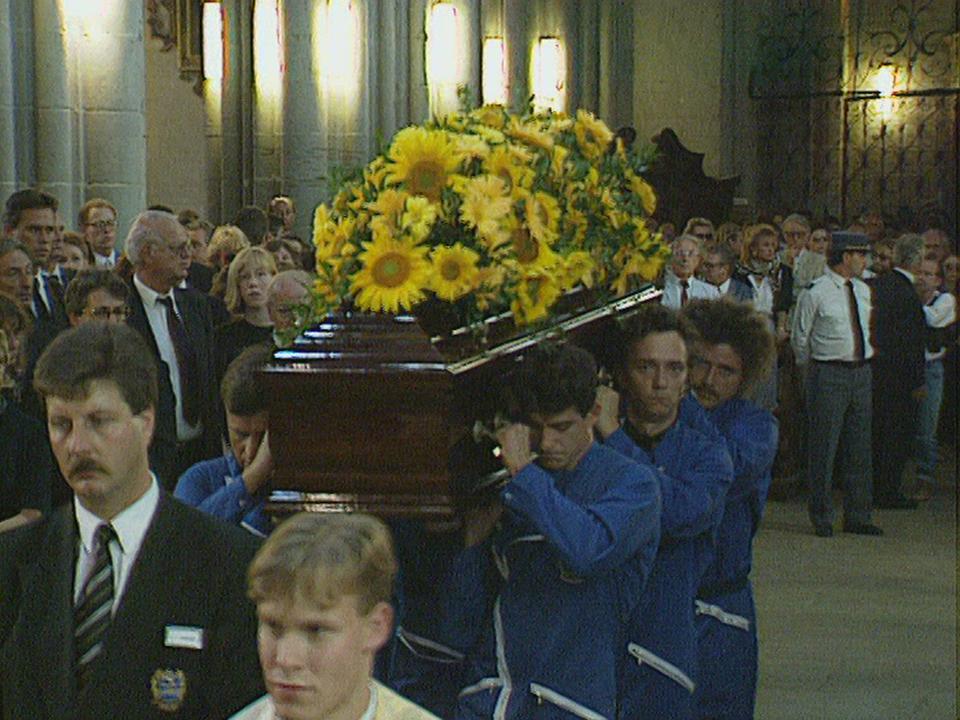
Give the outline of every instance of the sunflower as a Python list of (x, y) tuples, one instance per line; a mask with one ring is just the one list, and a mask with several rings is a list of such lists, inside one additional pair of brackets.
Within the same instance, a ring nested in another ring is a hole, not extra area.
[(430, 266), (425, 258), (428, 248), (381, 237), (363, 245), (364, 250), (359, 256), (361, 267), (351, 278), (350, 291), (354, 293), (357, 307), (366, 311), (397, 313), (401, 310), (409, 311), (424, 298), (424, 291), (429, 282)]
[(483, 125), (497, 129), (503, 129), (505, 122), (505, 115), (503, 106), (499, 105), (486, 105), (475, 110), (471, 114), (472, 118)]
[(551, 244), (556, 241), (560, 214), (559, 203), (556, 198), (542, 191), (538, 191), (526, 197), (524, 202), (525, 218), (531, 234), (534, 238), (542, 243)]
[(459, 154), (466, 158), (483, 158), (490, 154), (490, 147), (482, 138), (474, 134), (462, 134), (457, 136), (457, 150)]
[(460, 208), (460, 216), (465, 225), (476, 229), (478, 236), (492, 248), (506, 239), (502, 237), (501, 222), (510, 212), (512, 205), (511, 200), (507, 194), (507, 187), (503, 180), (493, 175), (483, 175), (465, 182), (463, 189), (463, 201)]
[(550, 269), (557, 264), (559, 257), (550, 247), (533, 236), (527, 228), (521, 225), (514, 219), (509, 223), (510, 229), (508, 252), (508, 257), (512, 257), (526, 273)]
[(564, 271), (562, 283), (565, 288), (571, 288), (581, 284), (588, 288), (593, 287), (594, 281), (594, 269), (596, 265), (589, 253), (582, 251), (574, 251), (564, 258)]
[(434, 249), (431, 258), (432, 263), (431, 288), (440, 299), (450, 302), (454, 302), (477, 287), (479, 283), (479, 275), (477, 265), (480, 256), (475, 252), (459, 243), (451, 247), (439, 246)]
[(319, 247), (330, 242), (335, 229), (335, 223), (332, 218), (329, 208), (324, 204), (319, 204), (314, 211), (313, 226), (313, 243), (315, 247)]
[(364, 181), (375, 189), (378, 190), (382, 189), (387, 172), (386, 159), (382, 156), (378, 156), (364, 168), (363, 173)]
[(544, 319), (561, 294), (561, 289), (547, 273), (538, 273), (522, 277), (516, 288), (516, 296), (511, 303), (511, 309), (513, 313), (515, 322), (519, 325), (529, 324)]
[(381, 192), (375, 202), (367, 203), (366, 208), (374, 215), (370, 225), (377, 225), (392, 233), (399, 229), (402, 215), (405, 210), (407, 200), (410, 196), (404, 191), (390, 188)]
[(402, 183), (411, 194), (425, 196), (435, 203), (440, 201), (442, 191), (448, 184), (451, 176), (459, 167), (461, 159), (454, 142), (446, 132), (414, 126), (403, 129), (397, 133), (389, 150), (388, 172), (386, 182), (392, 184)]
[(491, 153), (483, 162), (483, 171), (504, 181), (508, 190), (512, 192), (517, 188), (531, 188), (535, 174), (532, 168), (520, 161), (513, 154), (510, 147), (500, 146), (492, 149)]
[(614, 135), (604, 122), (598, 119), (590, 113), (582, 109), (577, 111), (574, 132), (581, 151), (588, 159), (595, 162), (606, 154)]
[(411, 236), (415, 242), (422, 242), (429, 234), (438, 216), (438, 207), (425, 197), (415, 196), (407, 199), (406, 208), (401, 219), (401, 228)]
[(657, 206), (657, 200), (655, 192), (651, 185), (647, 183), (644, 179), (633, 174), (630, 178), (631, 191), (640, 197), (644, 212), (649, 216), (653, 215)]
[(539, 148), (548, 152), (552, 151), (554, 147), (554, 138), (548, 133), (543, 131), (533, 123), (525, 123), (515, 117), (511, 117), (510, 124), (504, 131), (507, 136), (522, 143)]

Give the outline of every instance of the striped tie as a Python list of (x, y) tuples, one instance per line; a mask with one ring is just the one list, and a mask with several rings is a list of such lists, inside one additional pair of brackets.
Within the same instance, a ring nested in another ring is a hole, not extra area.
[(114, 594), (114, 576), (111, 556), (109, 550), (109, 543), (117, 537), (112, 525), (104, 524), (98, 527), (95, 533), (95, 558), (94, 565), (85, 583), (75, 614), (75, 628), (77, 675), (80, 688), (84, 684), (91, 662), (101, 651), (103, 637), (110, 623)]

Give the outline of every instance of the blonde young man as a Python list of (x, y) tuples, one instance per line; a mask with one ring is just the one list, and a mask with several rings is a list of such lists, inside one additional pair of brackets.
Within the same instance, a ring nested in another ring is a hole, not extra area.
[(381, 521), (366, 515), (326, 515), (302, 513), (285, 522), (274, 532), (255, 557), (248, 573), (248, 593), (257, 606), (259, 655), (268, 694), (232, 717), (238, 720), (437, 720), (434, 716), (371, 678), (375, 654), (391, 637), (394, 613), (389, 601), (397, 569), (390, 533)]

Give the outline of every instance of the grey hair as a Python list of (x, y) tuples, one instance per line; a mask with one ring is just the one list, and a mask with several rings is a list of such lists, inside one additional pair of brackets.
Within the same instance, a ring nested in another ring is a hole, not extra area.
[(908, 270), (919, 266), (923, 258), (924, 250), (924, 242), (922, 236), (914, 233), (909, 233), (903, 235), (896, 240), (894, 246), (894, 253), (895, 265)]
[(714, 254), (719, 256), (720, 261), (725, 265), (735, 269), (737, 262), (737, 256), (727, 243), (715, 243), (708, 246), (704, 249), (704, 255)]
[(154, 210), (148, 210), (137, 215), (132, 224), (125, 240), (125, 251), (128, 258), (135, 267), (140, 265), (140, 253), (145, 246), (151, 243), (167, 244), (167, 240), (164, 236), (164, 227), (173, 228), (176, 234), (178, 228), (182, 228), (176, 216), (170, 213)]
[(802, 225), (809, 231), (811, 230), (811, 224), (807, 217), (798, 213), (794, 213), (787, 216), (781, 223), (781, 227), (788, 222), (793, 222)]
[(690, 234), (682, 234), (671, 241), (670, 249), (672, 254), (675, 250), (676, 246), (682, 241), (687, 241), (693, 243), (696, 247), (699, 254), (703, 255), (703, 244), (699, 238)]

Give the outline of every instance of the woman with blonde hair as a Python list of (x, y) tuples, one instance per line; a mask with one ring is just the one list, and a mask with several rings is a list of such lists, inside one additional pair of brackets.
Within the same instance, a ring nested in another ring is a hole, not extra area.
[(267, 306), (267, 288), (277, 269), (272, 253), (261, 247), (249, 247), (240, 251), (228, 267), (224, 300), (234, 319), (218, 328), (215, 333), (215, 351), (218, 382), (222, 378), (228, 365), (246, 347), (271, 340), (273, 328)]
[(241, 229), (233, 225), (224, 225), (216, 227), (207, 246), (207, 255), (208, 261), (216, 273), (212, 283), (210, 294), (223, 299), (225, 293), (228, 267), (239, 252), (251, 246), (249, 240)]
[[(754, 291), (753, 307), (768, 317), (771, 328), (775, 333), (779, 345), (783, 345), (789, 337), (788, 314), (793, 302), (793, 277), (791, 269), (779, 261), (780, 233), (772, 224), (755, 224), (745, 228), (740, 267), (736, 276)], [(775, 369), (767, 382), (756, 389), (753, 400), (766, 409), (772, 411), (777, 408), (777, 378)]]

